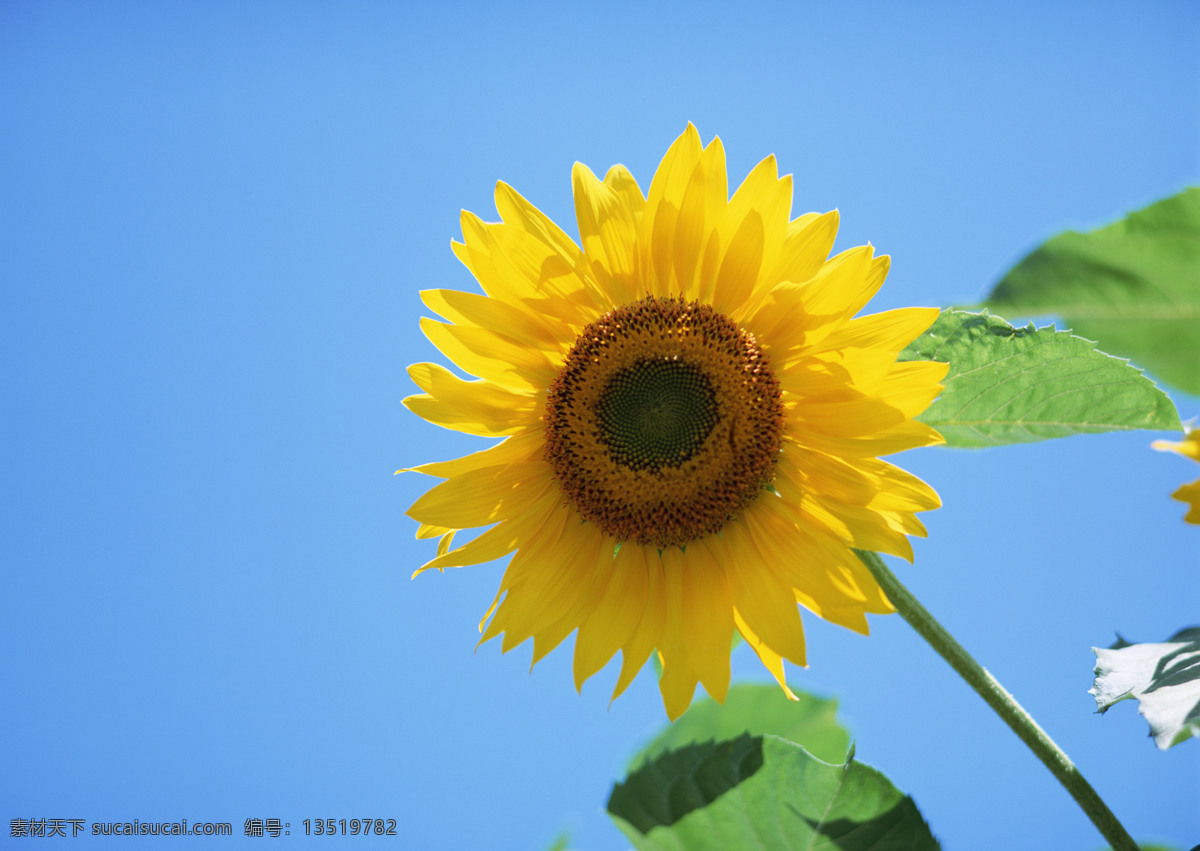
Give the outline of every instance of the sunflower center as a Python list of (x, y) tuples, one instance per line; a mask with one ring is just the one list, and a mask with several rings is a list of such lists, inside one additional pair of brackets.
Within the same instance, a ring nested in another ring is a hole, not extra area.
[(545, 454), (564, 493), (584, 519), (595, 523), (618, 540), (662, 547), (684, 544), (718, 531), (757, 497), (772, 479), (782, 440), (783, 414), (780, 386), (754, 336), (706, 304), (649, 297), (612, 311), (583, 329), (549, 390), (544, 418)]
[(718, 420), (716, 397), (709, 381), (702, 370), (692, 364), (675, 360), (642, 359), (613, 375), (598, 400), (596, 411), (600, 439), (616, 462), (632, 469), (657, 470), (664, 466), (677, 466), (695, 455)]

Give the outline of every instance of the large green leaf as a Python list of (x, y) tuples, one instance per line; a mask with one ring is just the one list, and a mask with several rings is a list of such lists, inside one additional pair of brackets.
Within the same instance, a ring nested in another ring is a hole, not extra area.
[(1200, 395), (1200, 187), (1193, 187), (1090, 233), (1066, 232), (1054, 237), (1019, 262), (996, 286), (985, 303), (1009, 316), (1060, 316), (1076, 333), (1099, 341), (1106, 351), (1129, 357), (1164, 381), (1195, 395)]
[(1172, 402), (1155, 384), (1127, 362), (1094, 349), (1096, 344), (1050, 326), (1015, 328), (1001, 318), (984, 313), (944, 310), (928, 331), (914, 341), (900, 354), (900, 360), (932, 360), (950, 363), (942, 395), (918, 419), (939, 429), (949, 446), (975, 448), (1034, 441), (1077, 434), (1136, 429), (1181, 430), (1180, 420)]
[(729, 689), (723, 705), (709, 698), (695, 702), (681, 717), (667, 727), (633, 758), (631, 767), (635, 767), (669, 749), (677, 749), (687, 744), (716, 739), (731, 739), (742, 733), (757, 735), (772, 734), (801, 745), (813, 755), (830, 763), (844, 760), (849, 743), (849, 734), (835, 719), (836, 701), (819, 698), (800, 691), (795, 692), (797, 700), (789, 700), (778, 686), (773, 684), (738, 684)]
[(1164, 750), (1193, 736), (1200, 736), (1200, 627), (1191, 627), (1178, 632), (1163, 643), (1130, 644), (1121, 640), (1108, 649), (1093, 648), (1097, 658), (1094, 687), (1089, 691), (1096, 697), (1098, 709), (1102, 713), (1116, 703), (1131, 698), (1138, 699), (1140, 713), (1146, 718), (1157, 746)]
[(660, 754), (613, 788), (607, 807), (612, 818), (639, 851), (728, 851), (809, 848), (835, 848), (847, 851), (922, 851), (939, 847), (912, 800), (900, 792), (878, 771), (849, 759), (844, 765), (819, 761), (800, 746), (776, 737), (742, 735), (730, 741), (695, 743)]

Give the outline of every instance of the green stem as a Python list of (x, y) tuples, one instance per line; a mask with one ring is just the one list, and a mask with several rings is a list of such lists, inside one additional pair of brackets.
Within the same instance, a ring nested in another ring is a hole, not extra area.
[(1138, 847), (1123, 826), (1067, 756), (992, 675), (977, 662), (907, 589), (874, 552), (856, 551), (905, 621), (940, 654), (958, 674), (974, 689), (1046, 766), (1080, 806), (1115, 851), (1138, 851)]

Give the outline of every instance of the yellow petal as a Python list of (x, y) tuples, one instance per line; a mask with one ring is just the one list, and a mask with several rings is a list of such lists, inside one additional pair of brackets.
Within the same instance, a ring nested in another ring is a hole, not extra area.
[(465, 372), (494, 382), (510, 389), (521, 390), (539, 390), (547, 387), (557, 373), (557, 367), (541, 352), (482, 328), (447, 324), (424, 317), (420, 320), (420, 327), (430, 341)]
[(685, 582), (683, 556), (679, 549), (672, 547), (664, 550), (660, 555), (664, 581), (664, 597), (666, 616), (662, 638), (657, 649), (664, 669), (658, 683), (669, 719), (675, 720), (687, 709), (693, 697), (698, 678), (694, 665), (695, 656), (699, 653), (699, 648), (693, 649), (688, 643), (685, 602)]
[(794, 701), (798, 699), (788, 686), (786, 681), (782, 657), (768, 645), (759, 638), (739, 611), (735, 610), (734, 615), (735, 625), (745, 641), (756, 654), (764, 666), (772, 675), (783, 690), (787, 698)]
[(841, 327), (838, 319), (848, 319), (856, 314), (876, 293), (886, 277), (889, 261), (887, 257), (874, 257), (872, 247), (868, 245), (849, 249), (830, 259), (795, 292), (800, 298), (799, 314), (808, 317), (805, 344), (811, 346)]
[(658, 294), (666, 295), (673, 291), (687, 298), (695, 298), (699, 288), (697, 279), (709, 234), (714, 230), (716, 218), (723, 210), (727, 197), (727, 182), (724, 151), (720, 139), (714, 139), (704, 150), (692, 173), (681, 200), (672, 241), (672, 276), (674, 287)]
[(798, 609), (787, 586), (777, 580), (774, 572), (764, 569), (755, 556), (752, 542), (746, 540), (748, 530), (744, 523), (736, 522), (728, 525), (729, 534), (714, 538), (710, 545), (724, 550), (720, 555), (720, 562), (725, 565), (734, 607), (745, 625), (751, 628), (763, 646), (770, 648), (773, 653), (801, 666), (806, 664), (804, 633)]
[[(704, 539), (692, 543), (688, 549), (686, 566), (682, 572), (682, 617), (683, 637), (688, 649), (688, 655), (699, 679), (710, 696), (723, 703), (728, 688), (730, 677), (730, 650), (734, 627), (732, 618), (733, 604), (724, 570), (714, 559)], [(682, 553), (679, 558), (682, 567), (683, 557)]]
[(1184, 518), (1185, 522), (1192, 524), (1200, 524), (1200, 479), (1196, 482), (1183, 485), (1172, 494), (1173, 498), (1188, 504), (1189, 509)]
[(645, 289), (642, 294), (668, 295), (672, 281), (673, 243), (678, 215), (686, 189), (702, 153), (702, 144), (695, 127), (690, 122), (685, 130), (668, 149), (651, 182), (647, 195), (647, 201), (639, 232), (639, 242)]
[(764, 496), (742, 515), (750, 531), (749, 537), (760, 556), (761, 564), (794, 591), (795, 599), (822, 618), (861, 632), (866, 630), (864, 611), (881, 612), (892, 611), (868, 572), (865, 579), (849, 561), (859, 562), (843, 541), (832, 537), (824, 531), (800, 528), (795, 521), (798, 510), (781, 500)]
[(408, 374), (426, 394), (407, 397), (404, 401), (405, 406), (419, 416), (440, 426), (483, 436), (508, 436), (524, 430), (538, 415), (538, 399), (531, 394), (518, 394), (488, 381), (465, 381), (444, 368), (432, 363), (419, 363), (409, 367)]
[(444, 545), (439, 544), (438, 556), (418, 569), (413, 576), (432, 568), (441, 570), (447, 567), (457, 567), (488, 562), (499, 558), (513, 551), (543, 523), (544, 518), (559, 497), (551, 488), (531, 507), (530, 511), (502, 522), (483, 532), (467, 543), (453, 550), (448, 550), (453, 533), (443, 537)]
[(936, 491), (922, 480), (902, 469), (883, 461), (875, 459), (860, 459), (859, 463), (880, 481), (879, 490), (870, 503), (871, 507), (882, 510), (915, 512), (935, 509), (940, 507), (942, 503)]
[(698, 678), (693, 668), (682, 665), (684, 657), (676, 657), (674, 662), (669, 662), (664, 654), (660, 654), (663, 666), (663, 673), (659, 681), (659, 686), (669, 720), (674, 721), (686, 711), (692, 700), (698, 683)]
[(576, 215), (582, 244), (590, 265), (591, 272), (602, 289), (609, 293), (615, 304), (626, 304), (636, 299), (638, 290), (639, 262), (637, 240), (638, 223), (632, 210), (627, 206), (627, 197), (607, 182), (602, 182), (584, 165), (576, 163), (572, 172)]
[(788, 439), (794, 439), (798, 443), (831, 454), (853, 459), (882, 456), (920, 447), (942, 444), (944, 440), (936, 429), (914, 420), (905, 422), (877, 434), (855, 438), (846, 438), (825, 434), (810, 430), (793, 432), (788, 426)]
[(903, 531), (892, 526), (893, 515), (835, 501), (831, 499), (820, 499), (811, 495), (802, 502), (799, 523), (829, 530), (830, 534), (860, 549), (886, 553), (901, 557), (911, 563), (913, 559), (912, 547)]
[(564, 562), (574, 565), (570, 582), (560, 586), (555, 597), (539, 605), (537, 625), (533, 635), (534, 641), (533, 664), (535, 664), (578, 628), (583, 619), (603, 590), (608, 574), (602, 567), (602, 552), (612, 553), (612, 542), (593, 527), (587, 535), (581, 537), (576, 548), (564, 550)]
[(470, 270), (488, 295), (519, 308), (573, 322), (588, 314), (594, 314), (604, 302), (590, 281), (585, 258), (574, 245), (565, 253), (518, 226), (503, 224), (488, 224), (464, 210), (460, 218), (464, 236), (463, 244), (452, 243), (455, 254)]
[(881, 400), (901, 411), (905, 417), (914, 417), (925, 411), (942, 390), (941, 382), (950, 367), (947, 363), (915, 361), (898, 363), (893, 365), (880, 395)]
[(646, 589), (645, 600), (638, 624), (632, 635), (622, 647), (622, 666), (610, 700), (615, 700), (629, 685), (644, 665), (660, 640), (666, 620), (666, 606), (664, 582), (660, 560), (655, 553), (649, 558), (644, 547), (623, 546), (616, 555), (614, 569), (639, 571), (646, 577)]
[[(530, 623), (529, 607), (523, 599), (523, 589), (529, 588), (536, 594), (552, 593), (545, 590), (546, 581), (562, 580), (561, 575), (553, 570), (553, 564), (547, 557), (548, 553), (553, 557), (572, 512), (565, 507), (551, 512), (541, 518), (541, 522), (531, 534), (525, 545), (514, 554), (502, 578), (498, 595), (503, 594), (498, 606), (494, 604), (494, 615), (481, 636), (480, 645), (503, 633), (502, 652), (507, 651), (533, 635), (537, 628), (537, 623)], [(533, 619), (537, 620), (539, 613), (533, 612)]]
[(764, 246), (764, 222), (758, 211), (752, 210), (745, 215), (733, 236), (722, 261), (716, 282), (716, 289), (713, 302), (717, 311), (729, 314), (739, 314), (744, 312), (743, 306), (753, 290), (762, 266)]
[(892, 353), (869, 349), (845, 348), (814, 353), (807, 351), (789, 353), (781, 358), (780, 381), (783, 389), (799, 396), (806, 405), (818, 400), (824, 402), (848, 401), (881, 394), (895, 364), (895, 357)]
[(420, 321), (421, 329), (435, 346), (453, 363), (466, 373), (490, 381), (507, 389), (524, 394), (536, 391), (537, 387), (513, 365), (494, 358), (482, 357), (461, 341), (459, 335), (447, 330), (452, 327), (424, 317)]
[(606, 581), (592, 608), (584, 616), (577, 634), (573, 665), (574, 682), (578, 691), (584, 682), (606, 665), (611, 658), (630, 640), (641, 619), (647, 595), (647, 577), (644, 569), (630, 569), (627, 563), (620, 570), (612, 550), (602, 550), (599, 555), (600, 563), (596, 569), (607, 574)]
[[(871, 435), (902, 423), (907, 419), (903, 411), (876, 398), (863, 397), (854, 400), (809, 402), (799, 405), (796, 412), (796, 423), (807, 432), (814, 431), (849, 438)], [(933, 385), (935, 395), (937, 385)]]
[(459, 529), (489, 525), (528, 509), (551, 487), (557, 487), (549, 467), (543, 462), (526, 462), (465, 472), (438, 484), (416, 500), (406, 513), (418, 521)]
[(810, 214), (789, 222), (787, 233), (775, 265), (764, 278), (764, 284), (772, 286), (782, 282), (803, 283), (813, 276), (827, 259), (834, 243), (839, 225), (839, 212), (835, 210), (824, 214)]
[(455, 530), (448, 527), (444, 527), (422, 523), (418, 525), (418, 530), (415, 537), (418, 539), (443, 536)]
[[(754, 265), (754, 275), (741, 282), (737, 290), (718, 291), (715, 303), (718, 309), (729, 313), (738, 319), (754, 308), (758, 300), (765, 295), (765, 290), (756, 294), (761, 270), (768, 271), (775, 267), (781, 255), (788, 231), (793, 189), (791, 175), (778, 177), (776, 158), (772, 155), (763, 159), (750, 173), (731, 198), (722, 232), (731, 235), (743, 230), (747, 218), (754, 218), (757, 222), (754, 228), (760, 235), (761, 244), (757, 250), (758, 260)], [(769, 288), (770, 282), (764, 280), (764, 287)]]
[(517, 558), (510, 567), (515, 576), (506, 578), (505, 584), (509, 592), (497, 612), (494, 623), (501, 623), (505, 632), (501, 648), (506, 652), (530, 637), (534, 638), (534, 664), (560, 643), (578, 626), (587, 603), (603, 578), (597, 570), (599, 550), (607, 543), (593, 524), (582, 524), (573, 509), (557, 512), (565, 516), (562, 524), (545, 525), (541, 534), (530, 538), (528, 548), (519, 554), (526, 563), (516, 570)]
[(547, 320), (546, 315), (536, 313), (487, 296), (454, 290), (435, 289), (421, 291), (420, 296), (425, 305), (446, 319), (456, 324), (499, 330), (503, 335), (516, 342), (536, 345), (543, 353), (555, 360), (561, 359), (575, 340), (572, 334), (569, 338), (561, 321)]
[(784, 450), (789, 463), (780, 465), (776, 488), (798, 500), (810, 490), (847, 504), (872, 507), (879, 510), (916, 512), (938, 508), (941, 503), (935, 491), (918, 478), (888, 463), (874, 459), (857, 459), (852, 463), (845, 459), (797, 446), (789, 446)]
[(1179, 442), (1156, 440), (1151, 445), (1155, 450), (1173, 452), (1200, 462), (1200, 429), (1193, 429), (1188, 432), (1184, 440)]
[(439, 462), (432, 462), (408, 468), (397, 469), (396, 473), (415, 472), (445, 478), (449, 478), (470, 471), (488, 467), (503, 466), (520, 461), (530, 460), (540, 457), (543, 451), (543, 438), (540, 425), (507, 438), (492, 447), (455, 459)]
[(817, 315), (808, 302), (809, 295), (805, 284), (783, 281), (774, 286), (749, 308), (741, 322), (768, 348), (775, 368), (782, 371), (787, 369), (790, 363), (811, 354), (810, 338), (815, 340), (828, 335), (843, 321), (842, 313)]
[(572, 239), (552, 221), (508, 184), (499, 181), (495, 188), (494, 199), (497, 210), (505, 224), (518, 228), (533, 237), (551, 251), (545, 257), (559, 256), (564, 260), (567, 268), (575, 269), (583, 265), (582, 252)]
[(605, 175), (604, 183), (612, 189), (618, 196), (635, 221), (639, 222), (644, 212), (646, 201), (636, 180), (626, 167), (618, 164), (611, 167)]
[(838, 349), (849, 347), (874, 350), (897, 354), (929, 327), (937, 318), (940, 312), (938, 308), (902, 308), (852, 319), (824, 340), (822, 347), (828, 349)]

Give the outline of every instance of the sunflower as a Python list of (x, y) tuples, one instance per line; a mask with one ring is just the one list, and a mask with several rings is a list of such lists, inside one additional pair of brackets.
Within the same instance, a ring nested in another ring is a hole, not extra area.
[[(941, 504), (930, 486), (877, 456), (942, 442), (935, 430), (913, 419), (938, 395), (946, 364), (897, 361), (897, 354), (935, 320), (937, 308), (908, 308), (855, 318), (885, 280), (890, 260), (864, 245), (829, 258), (838, 223), (837, 211), (791, 218), (792, 176), (779, 177), (773, 155), (759, 163), (730, 198), (720, 138), (705, 146), (690, 123), (662, 160), (645, 196), (628, 170), (617, 164), (601, 180), (578, 162), (572, 176), (580, 245), (507, 184), (496, 185), (499, 224), (462, 212), (463, 241), (452, 246), (485, 294), (438, 289), (421, 292), (425, 305), (447, 321), (420, 320), (424, 333), (471, 381), (433, 363), (413, 364), (408, 373), (424, 393), (405, 399), (407, 408), (436, 425), (503, 441), (466, 457), (408, 468), (444, 479), (418, 499), (407, 513), (420, 523), (417, 538), (440, 537), (436, 556), (417, 571), (484, 563), (512, 553), (495, 599), (480, 623), (481, 643), (501, 635), (504, 652), (532, 637), (534, 664), (573, 633), (576, 689), (621, 651), (614, 700), (655, 652), (661, 663), (660, 691), (672, 720), (688, 707), (698, 682), (718, 701), (728, 691), (732, 634), (738, 632), (788, 694), (782, 660), (807, 664), (798, 604), (819, 617), (866, 634), (866, 615), (894, 610), (852, 548), (913, 557), (907, 536), (926, 534), (915, 513)], [(465, 544), (453, 541), (456, 532), (488, 526)]]
[[(1200, 429), (1192, 429), (1187, 432), (1184, 440), (1180, 442), (1162, 441), (1153, 441), (1152, 448), (1162, 451), (1171, 451), (1200, 462)], [(1184, 518), (1185, 522), (1200, 525), (1200, 479), (1192, 483), (1183, 485), (1172, 494), (1173, 498), (1189, 505), (1189, 509)]]

